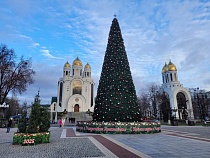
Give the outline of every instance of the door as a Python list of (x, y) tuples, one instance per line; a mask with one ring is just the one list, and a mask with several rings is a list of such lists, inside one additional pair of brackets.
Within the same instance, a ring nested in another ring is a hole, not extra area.
[(79, 112), (79, 105), (77, 103), (74, 107), (74, 112)]

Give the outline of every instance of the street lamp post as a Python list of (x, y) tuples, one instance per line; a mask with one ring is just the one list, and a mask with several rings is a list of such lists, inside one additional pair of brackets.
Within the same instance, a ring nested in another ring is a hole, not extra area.
[(158, 112), (157, 105), (157, 99), (158, 89), (157, 91), (153, 91), (152, 89), (153, 100), (152, 101), (153, 111), (155, 119), (157, 119), (157, 110)]
[(10, 106), (4, 102), (3, 104), (0, 104), (0, 106), (3, 110), (3, 118), (5, 118), (5, 108), (8, 108)]
[(174, 114), (174, 118), (176, 119), (176, 115), (177, 109), (175, 109), (175, 106), (173, 110)]

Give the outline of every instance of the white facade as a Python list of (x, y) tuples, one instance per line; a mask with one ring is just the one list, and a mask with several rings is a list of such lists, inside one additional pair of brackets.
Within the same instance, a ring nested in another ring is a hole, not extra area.
[[(188, 118), (190, 119), (194, 119), (192, 104), (191, 96), (188, 90), (185, 88), (183, 86), (178, 80), (178, 75), (177, 70), (175, 65), (170, 61), (167, 65), (165, 62), (165, 65), (162, 70), (162, 78), (163, 82), (162, 87), (165, 93), (167, 94), (170, 101), (170, 107), (173, 111), (172, 116), (173, 114), (176, 118), (177, 119), (183, 119), (183, 111), (186, 110)], [(179, 103), (177, 99), (177, 95), (180, 94), (183, 96), (184, 100), (182, 103)]]
[(63, 68), (63, 77), (59, 79), (58, 83), (57, 92), (57, 102), (53, 102), (51, 105), (51, 112), (56, 112), (56, 116), (58, 112), (65, 112), (63, 111), (72, 112), (83, 112), (92, 111), (93, 113), (94, 107), (94, 81), (91, 77), (91, 68), (89, 64), (87, 63), (84, 68), (84, 70), (83, 71), (82, 63), (78, 57), (73, 61), (72, 68), (71, 65), (67, 62), (66, 62)]

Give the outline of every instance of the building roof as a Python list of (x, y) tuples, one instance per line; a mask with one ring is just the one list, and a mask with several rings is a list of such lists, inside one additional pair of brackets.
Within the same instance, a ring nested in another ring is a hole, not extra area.
[(45, 107), (43, 108), (50, 107), (50, 104), (40, 104), (40, 106)]
[(53, 102), (57, 102), (57, 97), (52, 97), (51, 101), (51, 105)]

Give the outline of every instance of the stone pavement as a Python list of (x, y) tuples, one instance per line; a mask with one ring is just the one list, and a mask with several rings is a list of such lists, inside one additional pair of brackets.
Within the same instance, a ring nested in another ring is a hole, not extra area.
[[(120, 157), (129, 158), (138, 157), (171, 158), (205, 158), (210, 157), (210, 127), (196, 126), (162, 126), (162, 132), (155, 134), (134, 134), (130, 135), (124, 134), (106, 134), (102, 135), (86, 133), (80, 133), (75, 131), (75, 127), (66, 127), (62, 128), (56, 127), (50, 127), (51, 135), (50, 143), (31, 146), (12, 145), (12, 139), (13, 135), (17, 130), (16, 128), (12, 128), (10, 133), (6, 133), (6, 128), (0, 128), (0, 158), (29, 158), (27, 157), (36, 158), (83, 158), (81, 157), (88, 158), (109, 158)], [(129, 155), (133, 153), (133, 156)]]

